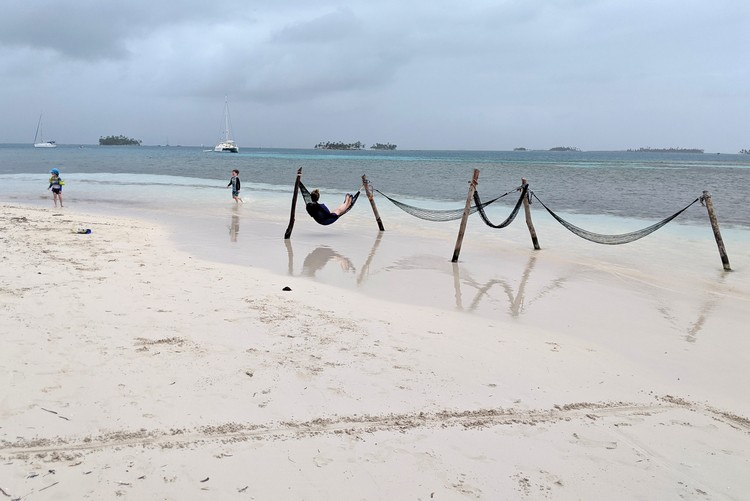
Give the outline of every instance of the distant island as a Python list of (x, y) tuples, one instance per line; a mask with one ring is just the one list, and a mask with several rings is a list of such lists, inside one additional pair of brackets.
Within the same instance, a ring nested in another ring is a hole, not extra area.
[(558, 146), (559, 147), (554, 147), (549, 150), (550, 151), (573, 151), (577, 152), (582, 150), (576, 147), (572, 147)]
[(697, 153), (701, 154), (705, 152), (703, 149), (691, 148), (652, 148), (648, 147), (644, 148), (642, 147), (637, 149), (628, 149), (627, 152), (638, 152), (661, 153)]
[(358, 141), (354, 143), (332, 142), (320, 142), (313, 148), (318, 149), (345, 150), (359, 150), (365, 148), (365, 144)]
[[(320, 142), (313, 147), (316, 149), (341, 150), (360, 150), (366, 148), (366, 144), (359, 141), (352, 143), (345, 143), (340, 141), (334, 142), (328, 141), (326, 142)], [(397, 145), (389, 143), (375, 143), (369, 148), (377, 150), (396, 150)]]
[(140, 146), (142, 142), (141, 140), (131, 138), (121, 135), (117, 136), (103, 136), (99, 138), (99, 145), (136, 145)]
[(750, 154), (750, 149), (742, 149), (738, 152), (741, 154)]
[(376, 143), (370, 147), (371, 149), (384, 150), (396, 150), (397, 146), (397, 145), (389, 143)]
[(514, 151), (528, 151), (527, 148), (523, 147), (517, 147), (512, 150)]

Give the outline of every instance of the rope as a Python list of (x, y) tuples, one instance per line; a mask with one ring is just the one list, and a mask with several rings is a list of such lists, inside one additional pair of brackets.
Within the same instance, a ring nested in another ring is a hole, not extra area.
[(595, 233), (582, 229), (563, 219), (548, 208), (536, 194), (532, 190), (531, 195), (538, 200), (551, 216), (567, 229), (578, 236), (585, 239), (596, 243), (610, 245), (618, 245), (632, 242), (644, 237), (658, 230), (673, 220), (694, 204), (699, 201), (701, 197), (697, 198), (685, 207), (667, 218), (643, 229), (623, 234), (608, 235)]
[[(427, 221), (439, 222), (443, 222), (460, 219), (463, 217), (464, 208), (441, 210), (420, 208), (401, 202), (390, 197), (379, 190), (373, 189), (405, 212), (411, 215)], [(471, 206), (470, 211), (470, 215), (515, 191), (515, 189), (486, 202)]]
[[(484, 207), (481, 202), (479, 195), (477, 191), (474, 192), (474, 200), (478, 209), (478, 211), (483, 221), (489, 226), (496, 229), (501, 229), (506, 227), (511, 224), (517, 215), (525, 197), (527, 196), (528, 188), (528, 184), (524, 184), (522, 187), (522, 192), (519, 198), (509, 216), (501, 223), (496, 225), (491, 222), (484, 211)], [(518, 191), (518, 187), (517, 189), (513, 191)], [(506, 195), (510, 193), (509, 191)]]
[[(553, 218), (574, 234), (591, 242), (608, 245), (618, 245), (632, 242), (640, 239), (658, 230), (676, 218), (698, 201), (703, 202), (703, 197), (698, 197), (686, 206), (672, 215), (648, 227), (628, 233), (618, 234), (605, 234), (595, 233), (581, 228), (565, 220), (553, 211), (525, 184), (507, 192), (486, 202), (482, 202), (478, 192), (474, 191), (473, 199), (474, 203), (470, 208), (469, 214), (478, 213), (487, 226), (497, 229), (501, 229), (510, 225), (516, 217), (525, 198), (531, 203), (532, 197), (536, 199)], [(442, 210), (421, 208), (401, 202), (372, 187), (372, 189), (409, 214), (424, 220), (436, 222), (444, 222), (459, 219), (463, 217), (464, 208)], [(501, 223), (495, 224), (490, 221), (484, 209), (491, 204), (508, 195), (521, 190), (519, 198), (508, 217)], [(306, 204), (312, 203), (309, 190), (300, 181), (299, 187)], [(353, 197), (352, 204), (342, 215), (349, 211), (353, 206), (360, 194), (361, 187)], [(368, 179), (368, 184), (372, 185)]]

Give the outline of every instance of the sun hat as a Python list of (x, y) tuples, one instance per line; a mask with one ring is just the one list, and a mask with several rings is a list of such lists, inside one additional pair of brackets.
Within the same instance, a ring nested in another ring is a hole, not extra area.
[(55, 168), (54, 168), (50, 170), (50, 173), (55, 174), (59, 174), (59, 170)]

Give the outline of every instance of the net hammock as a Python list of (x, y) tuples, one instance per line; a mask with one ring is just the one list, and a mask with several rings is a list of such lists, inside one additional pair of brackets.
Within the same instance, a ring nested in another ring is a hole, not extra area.
[[(487, 226), (497, 229), (501, 229), (506, 227), (511, 224), (517, 215), (525, 197), (528, 195), (528, 184), (523, 185), (521, 194), (509, 216), (502, 223), (494, 224), (490, 221), (484, 210), (485, 205), (482, 204), (477, 190), (474, 193), (474, 200), (480, 216)], [(512, 193), (512, 191), (505, 194)]]
[[(299, 185), (299, 189), (307, 206), (313, 202), (309, 191), (300, 180)], [(356, 202), (360, 194), (359, 188), (356, 193), (352, 197), (352, 201), (350, 206), (344, 211), (343, 211), (339, 217), (349, 212)], [(320, 224), (325, 225), (330, 224), (335, 221), (335, 219), (327, 221), (322, 220), (314, 215), (308, 209), (308, 213)]]
[[(463, 215), (464, 208), (442, 210), (421, 208), (401, 202), (390, 197), (379, 190), (375, 189), (373, 190), (380, 194), (406, 213), (424, 220), (435, 222), (443, 222), (461, 219)], [(491, 204), (516, 190), (514, 189), (489, 201), (472, 205), (470, 209), (470, 215)]]
[(563, 226), (576, 235), (589, 241), (596, 243), (608, 245), (618, 245), (632, 242), (649, 235), (661, 228), (673, 220), (694, 204), (699, 201), (701, 197), (697, 198), (685, 207), (674, 214), (654, 224), (643, 229), (627, 233), (610, 235), (591, 232), (583, 229), (565, 220), (555, 213), (543, 203), (533, 191), (529, 193), (546, 209), (549, 214)]

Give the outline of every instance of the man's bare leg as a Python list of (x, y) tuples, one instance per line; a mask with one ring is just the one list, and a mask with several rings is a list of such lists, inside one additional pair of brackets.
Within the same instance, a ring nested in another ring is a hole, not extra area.
[(331, 212), (336, 214), (340, 216), (351, 206), (353, 199), (352, 195), (347, 193), (343, 204)]

